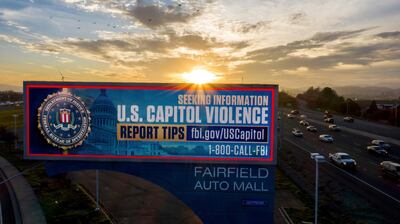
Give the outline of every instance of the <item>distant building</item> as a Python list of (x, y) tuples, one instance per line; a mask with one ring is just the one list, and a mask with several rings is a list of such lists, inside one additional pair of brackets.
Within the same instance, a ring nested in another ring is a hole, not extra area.
[(400, 104), (396, 103), (378, 103), (376, 104), (378, 109), (383, 110), (390, 110), (398, 108), (400, 105)]

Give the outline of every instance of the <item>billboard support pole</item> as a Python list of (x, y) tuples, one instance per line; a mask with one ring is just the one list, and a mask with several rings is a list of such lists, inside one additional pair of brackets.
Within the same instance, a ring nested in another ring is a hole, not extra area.
[(98, 211), (100, 210), (99, 205), (99, 170), (96, 169), (96, 206), (95, 210)]
[(18, 114), (13, 114), (14, 122), (14, 132), (15, 136), (14, 137), (14, 145), (16, 150), (18, 149), (17, 142), (18, 144), (18, 140), (17, 127), (16, 126)]

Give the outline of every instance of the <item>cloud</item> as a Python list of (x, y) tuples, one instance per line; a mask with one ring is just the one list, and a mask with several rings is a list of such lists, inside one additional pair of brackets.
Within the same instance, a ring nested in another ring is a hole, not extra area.
[(287, 56), (297, 51), (302, 50), (309, 50), (323, 47), (327, 43), (333, 42), (337, 40), (347, 39), (358, 35), (365, 31), (371, 28), (365, 28), (367, 29), (362, 29), (351, 31), (346, 31), (324, 32), (319, 32), (313, 35), (311, 38), (303, 40), (295, 41), (289, 43), (285, 45), (281, 45), (277, 46), (264, 48), (253, 51), (248, 53), (248, 59), (260, 61), (271, 60), (276, 60)]
[(152, 28), (156, 28), (164, 26), (168, 24), (175, 23), (185, 23), (194, 17), (200, 15), (200, 11), (189, 12), (183, 9), (181, 4), (175, 5), (167, 5), (167, 6), (151, 4), (146, 4), (141, 1), (137, 1), (139, 3), (131, 8), (125, 8), (124, 11), (125, 14), (136, 19), (141, 23), (146, 26)]
[[(325, 33), (317, 33), (308, 39), (287, 43), (289, 44), (265, 48), (249, 52), (246, 57), (248, 63), (239, 64), (236, 69), (243, 73), (263, 75), (268, 71), (273, 72), (279, 71), (283, 73), (291, 74), (303, 72), (304, 73), (330, 71), (338, 68), (357, 69), (365, 68), (377, 63), (391, 61), (399, 60), (400, 56), (400, 39), (391, 40), (371, 41), (368, 37), (363, 39), (363, 41), (349, 40), (350, 37), (356, 37), (367, 29), (361, 29), (352, 31), (341, 31)], [(306, 54), (294, 54), (300, 51), (303, 52), (323, 51), (328, 52), (324, 55), (318, 55), (312, 58)], [(394, 32), (389, 32), (390, 34), (384, 33), (387, 38), (399, 35)], [(336, 40), (346, 40), (346, 42), (338, 41)], [(382, 36), (382, 33), (376, 35)]]
[(384, 32), (376, 34), (375, 36), (382, 38), (400, 38), (400, 31), (395, 31), (393, 32)]
[(120, 14), (124, 15), (128, 18), (133, 19), (133, 22), (138, 22), (143, 25), (152, 29), (160, 28), (175, 23), (187, 23), (192, 19), (202, 14), (203, 11), (211, 1), (199, 1), (191, 0), (183, 2), (177, 1), (152, 1), (154, 0), (146, 1), (142, 0), (132, 1), (123, 0), (119, 1), (107, 0), (64, 0), (66, 3), (71, 4), (88, 11), (96, 11), (113, 14)]
[(307, 16), (306, 13), (302, 12), (298, 12), (298, 13), (291, 14), (289, 17), (289, 22), (292, 24), (298, 24), (304, 21)]
[(313, 35), (310, 40), (315, 41), (321, 43), (321, 42), (325, 42), (334, 41), (340, 39), (345, 39), (349, 38), (354, 37), (368, 30), (375, 28), (376, 27), (371, 27), (373, 28), (367, 28), (350, 31), (346, 31), (326, 32), (320, 32)]
[(258, 31), (269, 26), (270, 22), (271, 21), (258, 21), (260, 22), (252, 23), (240, 22), (234, 25), (233, 30), (233, 31), (241, 33), (247, 33), (255, 31)]

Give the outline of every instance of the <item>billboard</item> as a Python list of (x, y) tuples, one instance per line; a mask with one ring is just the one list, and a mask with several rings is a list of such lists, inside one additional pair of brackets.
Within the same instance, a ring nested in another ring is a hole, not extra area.
[(99, 160), (129, 160), (159, 162), (187, 162), (269, 164), (276, 164), (276, 115), (278, 86), (274, 85), (216, 85), (133, 83), (93, 83), (71, 82), (24, 82), (25, 126), (25, 157), (30, 159)]

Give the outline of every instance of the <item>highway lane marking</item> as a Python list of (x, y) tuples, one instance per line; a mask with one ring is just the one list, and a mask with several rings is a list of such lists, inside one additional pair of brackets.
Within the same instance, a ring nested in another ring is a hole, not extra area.
[[(390, 195), (376, 187), (359, 178), (348, 172), (340, 168), (329, 162), (326, 163), (333, 167), (346, 174), (362, 183), (366, 185), (372, 189), (382, 194), (400, 204), (400, 200)], [(312, 153), (311, 152), (303, 147), (292, 141), (288, 139), (284, 138), (284, 140), (296, 146), (302, 150), (308, 153)]]
[(3, 214), (2, 210), (1, 201), (0, 202), (0, 224), (3, 224), (3, 215), (1, 214)]
[(286, 223), (287, 224), (294, 224), (290, 217), (287, 213), (285, 209), (285, 208), (282, 207), (278, 209), (280, 213), (284, 219)]

